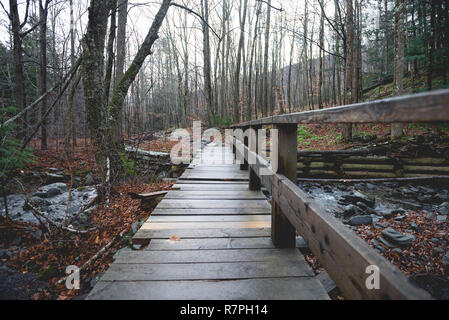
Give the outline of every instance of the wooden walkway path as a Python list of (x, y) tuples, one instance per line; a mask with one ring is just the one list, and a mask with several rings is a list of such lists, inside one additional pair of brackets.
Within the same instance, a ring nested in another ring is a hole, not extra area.
[(232, 150), (228, 148), (223, 152), (213, 144), (205, 147), (194, 159), (192, 163), (174, 187), (159, 204), (149, 219), (133, 238), (134, 243), (149, 245), (142, 250), (122, 252), (90, 293), (88, 299), (208, 300), (257, 299), (330, 299), (298, 249), (278, 249), (274, 247), (270, 236), (271, 216), (271, 206), (261, 191), (248, 191), (248, 171), (241, 171), (239, 165), (231, 164), (233, 157)]

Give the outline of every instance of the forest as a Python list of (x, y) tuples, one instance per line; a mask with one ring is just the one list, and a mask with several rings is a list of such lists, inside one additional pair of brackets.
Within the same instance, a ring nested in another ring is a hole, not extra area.
[[(177, 129), (192, 130), (194, 121), (200, 121), (204, 129), (217, 128), (222, 131), (243, 122), (296, 113), (309, 112), (432, 91), (446, 93), (449, 83), (449, 0), (134, 0), (6, 0), (0, 2), (0, 240), (0, 299), (84, 299), (124, 247), (138, 252), (142, 248), (131, 240), (158, 205), (161, 196), (170, 191), (188, 166), (170, 163), (169, 152), (178, 141), (169, 137)], [(375, 250), (437, 299), (449, 299), (449, 245), (448, 222), (449, 126), (445, 114), (442, 122), (426, 122), (298, 124), (296, 135), (298, 186), (315, 199), (330, 193), (335, 195), (334, 202), (325, 204)], [(71, 264), (81, 268), (81, 290), (71, 290), (64, 284)], [(304, 252), (306, 260), (317, 276), (326, 269), (313, 250)], [(394, 245), (390, 228), (405, 237), (412, 231), (414, 243), (408, 248)], [(332, 292), (327, 292), (332, 299), (346, 299), (338, 283)], [(368, 213), (374, 217), (370, 223), (356, 223)], [(449, 113), (447, 99), (441, 109)], [(325, 186), (327, 179), (333, 179), (335, 184)]]

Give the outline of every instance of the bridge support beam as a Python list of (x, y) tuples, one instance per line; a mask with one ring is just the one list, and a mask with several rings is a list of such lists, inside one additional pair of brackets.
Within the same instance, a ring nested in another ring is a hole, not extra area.
[[(279, 134), (278, 139), (278, 173), (282, 174), (296, 183), (297, 173), (297, 124), (283, 124), (281, 125), (276, 125)], [(271, 234), (273, 243), (276, 247), (287, 248), (292, 248), (296, 247), (296, 229), (290, 222), (275, 201), (272, 198), (272, 215)]]
[[(259, 191), (261, 188), (261, 181), (258, 175), (258, 172), (254, 172), (254, 168), (250, 163), (249, 168), (249, 190), (255, 191)], [(259, 147), (258, 130), (262, 128), (262, 126), (251, 126), (251, 130), (252, 128), (255, 132), (255, 135), (250, 134), (250, 138), (249, 145), (251, 149), (251, 151), (258, 153), (259, 153)]]
[[(243, 132), (243, 141), (242, 141), (247, 148), (249, 144), (248, 142), (249, 140), (247, 129), (250, 127), (244, 127), (242, 128)], [(240, 164), (240, 170), (248, 170), (248, 160), (247, 162), (248, 155), (245, 149), (244, 151), (244, 155), (243, 160), (244, 158), (244, 163)]]

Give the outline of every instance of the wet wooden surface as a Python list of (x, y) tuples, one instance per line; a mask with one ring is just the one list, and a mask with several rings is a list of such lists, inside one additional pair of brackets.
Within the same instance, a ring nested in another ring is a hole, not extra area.
[(160, 203), (151, 216), (133, 238), (133, 243), (145, 245), (140, 251), (127, 250), (121, 251), (116, 260), (105, 273), (89, 295), (87, 299), (141, 299), (162, 300), (166, 299), (183, 300), (209, 299), (216, 300), (267, 299), (329, 299), (327, 294), (298, 249), (279, 249), (274, 247), (270, 237), (271, 219), (271, 206), (262, 192), (248, 190), (248, 172), (240, 170), (239, 165), (233, 164), (232, 150), (226, 147), (224, 152), (212, 144), (207, 146), (198, 154), (173, 188)]

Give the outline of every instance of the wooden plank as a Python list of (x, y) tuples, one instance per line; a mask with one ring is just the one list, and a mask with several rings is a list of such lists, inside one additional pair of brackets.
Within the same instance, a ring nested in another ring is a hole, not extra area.
[(265, 200), (191, 200), (169, 199), (163, 199), (158, 206), (158, 208), (171, 209), (205, 209), (228, 208), (264, 208), (262, 209), (270, 208), (269, 203)]
[(155, 198), (165, 196), (167, 193), (168, 195), (169, 190), (163, 190), (165, 191), (161, 191), (149, 193), (140, 193), (142, 194), (129, 193), (132, 199), (140, 199), (147, 200)]
[(273, 116), (235, 125), (232, 127), (246, 127), (252, 125), (260, 125), (298, 123), (304, 124), (309, 123), (393, 123), (398, 122), (402, 123), (415, 122), (432, 122), (449, 121), (449, 89), (435, 91), (390, 98), (337, 107), (318, 110)]
[(193, 239), (216, 238), (243, 238), (262, 237), (266, 237), (270, 235), (270, 228), (264, 228), (238, 229), (233, 228), (231, 229), (203, 229), (199, 230), (191, 229), (163, 230), (144, 230), (140, 229), (134, 236), (132, 240), (134, 244), (148, 244), (151, 239), (168, 239), (173, 236), (177, 236), (181, 239)]
[(226, 200), (261, 200), (266, 199), (265, 195), (261, 192), (253, 191), (195, 191), (186, 191), (170, 191), (165, 197), (165, 199), (187, 199), (191, 200), (195, 199), (204, 200), (208, 199), (213, 200), (221, 199)]
[(184, 215), (180, 216), (152, 216), (146, 221), (151, 223), (166, 222), (231, 222), (254, 221), (256, 222), (261, 221), (271, 221), (271, 217), (268, 215), (217, 215), (205, 216), (195, 215), (193, 216)]
[(154, 280), (161, 281), (188, 280), (220, 280), (243, 279), (265, 278), (278, 277), (276, 278), (289, 277), (314, 276), (313, 271), (308, 267), (307, 263), (299, 263), (296, 261), (284, 261), (280, 263), (277, 261), (266, 261), (262, 262), (247, 262), (225, 263), (165, 264), (112, 264), (101, 279), (104, 281), (150, 281)]
[(195, 209), (163, 208), (158, 207), (153, 211), (152, 216), (168, 216), (176, 215), (174, 216), (185, 215), (256, 215), (265, 214), (271, 215), (271, 207), (265, 208), (223, 208), (199, 209)]
[(251, 221), (229, 222), (160, 222), (154, 223), (150, 221), (142, 225), (141, 230), (166, 230), (189, 229), (193, 229), (197, 230), (204, 229), (213, 229), (217, 228), (220, 229), (233, 228), (237, 229), (260, 228), (270, 228), (271, 224), (271, 221)]
[(146, 250), (201, 250), (236, 249), (252, 249), (275, 248), (270, 237), (260, 237), (258, 238), (220, 238), (198, 239), (182, 239), (179, 241), (156, 239), (152, 240)]
[(192, 300), (316, 300), (327, 300), (329, 298), (324, 289), (320, 284), (318, 280), (313, 277), (298, 277), (294, 278), (275, 278), (221, 281), (160, 281), (118, 282), (101, 281), (96, 285), (87, 298), (89, 300), (121, 300), (125, 299), (136, 300), (183, 300), (187, 299)]
[(248, 185), (245, 183), (241, 184), (177, 184), (173, 186), (173, 190), (177, 189), (183, 191), (248, 191)]
[(292, 261), (299, 264), (307, 262), (297, 249), (236, 249), (234, 250), (191, 250), (175, 251), (171, 250), (167, 251), (129, 251), (121, 252), (115, 261), (118, 264), (164, 264), (187, 263), (220, 263), (245, 262)]
[(178, 184), (188, 184), (190, 185), (195, 184), (199, 185), (204, 184), (208, 185), (209, 184), (226, 185), (224, 184), (235, 185), (247, 185), (247, 182), (243, 181), (229, 181), (213, 180), (207, 181), (195, 180), (191, 180), (186, 179), (182, 180), (178, 180), (177, 183)]

